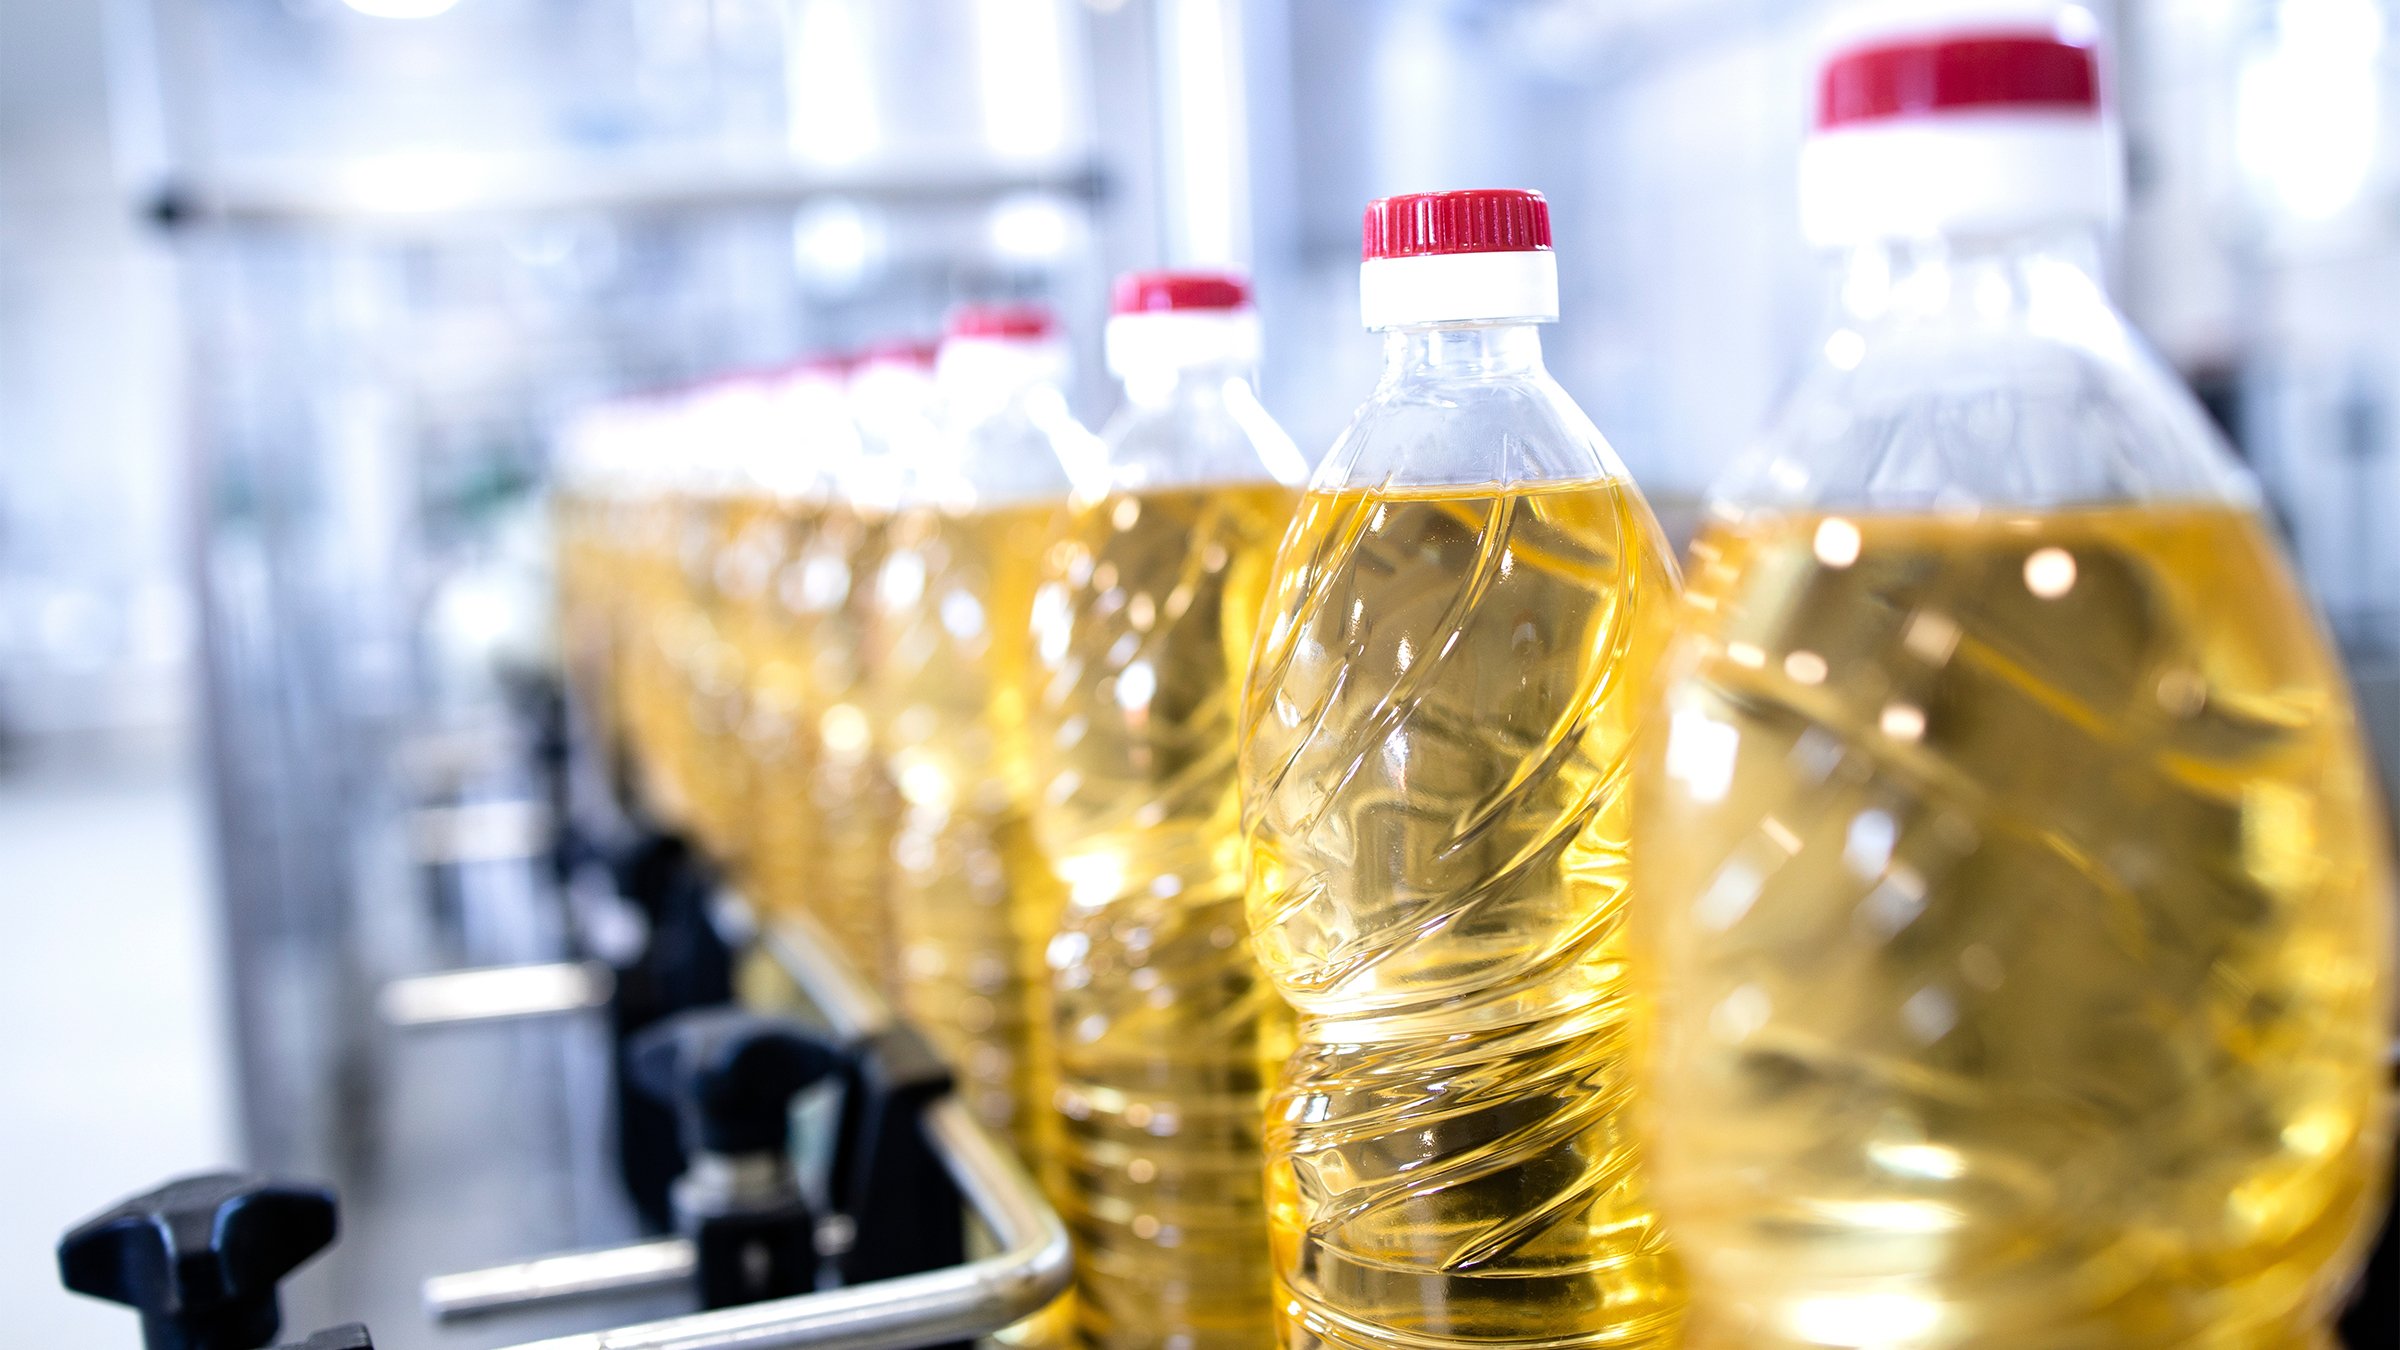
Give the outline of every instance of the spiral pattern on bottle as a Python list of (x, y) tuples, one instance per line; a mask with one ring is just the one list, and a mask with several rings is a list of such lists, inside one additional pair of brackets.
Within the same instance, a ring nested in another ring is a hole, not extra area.
[(1244, 771), (1251, 914), (1262, 963), (1300, 1015), (1299, 1042), (1271, 1108), (1267, 1144), (1277, 1290), (1286, 1346), (1664, 1345), (1672, 1342), (1681, 1306), (1680, 1273), (1650, 1211), (1629, 1119), (1628, 1049), (1636, 1018), (1623, 946), (1629, 761), (1645, 683), (1670, 622), (1674, 572), (1644, 506), (1619, 483), (1578, 483), (1537, 488), (1311, 494), (1284, 554), (1245, 711)]
[(1270, 483), (1121, 493), (1084, 506), (1053, 558), (1035, 609), (1041, 674), (1030, 722), (1048, 778), (1035, 815), (1045, 852), (1069, 893), (1063, 919), (1049, 946), (1066, 1205), (1077, 1248), (1078, 1310), (1084, 1343), (1113, 1350), (1257, 1346), (1271, 1331), (1261, 1147), (1262, 1035), (1282, 1012), (1248, 952), (1239, 844), (1235, 711), (1267, 569), (1298, 492)]
[(1064, 506), (1045, 502), (955, 514), (926, 509), (896, 521), (876, 600), (890, 633), (880, 657), (886, 762), (903, 804), (892, 846), (890, 909), (898, 1003), (950, 1059), (969, 1105), (986, 1124), (1005, 1131), (1039, 1175), (1051, 1160), (1040, 943), (1056, 919), (1057, 891), (1024, 819), (1030, 789), (1024, 723), (1033, 585), (1041, 554), (1059, 529)]
[(1658, 1183), (1696, 1275), (1706, 1344), (1758, 1347), (1875, 1342), (1922, 1347), (2281, 1347), (2315, 1342), (2346, 1281), (2388, 1153), (2389, 862), (2339, 671), (2257, 522), (2227, 507), (2144, 505), (1969, 516), (1793, 516), (1712, 528), (1695, 546), (1693, 625), (1677, 646), (1640, 856), (1661, 982)]

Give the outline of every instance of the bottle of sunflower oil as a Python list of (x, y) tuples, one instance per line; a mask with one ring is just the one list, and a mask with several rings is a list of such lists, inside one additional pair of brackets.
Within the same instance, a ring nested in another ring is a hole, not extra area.
[(899, 364), (916, 383), (929, 384), (930, 353), (920, 362), (911, 344), (879, 344), (854, 360), (841, 396), (844, 427), (839, 453), (827, 457), (829, 489), (811, 527), (786, 558), (776, 582), (777, 669), (787, 682), (773, 721), (789, 768), (761, 812), (773, 819), (774, 891), (790, 904), (804, 907), (821, 923), (855, 971), (880, 985), (890, 962), (880, 890), (889, 849), (892, 796), (875, 761), (862, 699), (874, 653), (874, 593), (891, 515), (897, 503), (889, 438), (862, 414), (857, 388), (881, 389)]
[(604, 745), (609, 737), (606, 721), (593, 716), (608, 705), (616, 606), (611, 599), (621, 582), (614, 517), (616, 500), (622, 495), (614, 461), (622, 424), (617, 405), (605, 402), (578, 412), (559, 431), (552, 465), (552, 503), (558, 637), (563, 679), (579, 716), (590, 718)]
[(976, 307), (956, 314), (940, 351), (936, 383), (945, 418), (944, 461), (920, 476), (920, 490), (890, 531), (879, 596), (892, 621), (885, 647), (886, 754), (902, 803), (889, 888), (900, 1005), (951, 1058), (971, 1108), (1037, 1165), (1046, 1157), (1048, 1104), (1035, 985), (1042, 947), (1055, 920), (1057, 891), (1026, 827), (1033, 786), (1025, 736), (1033, 596), (1042, 559), (1063, 531), (1074, 468), (1086, 469), (1097, 460), (1097, 444), (1070, 414), (1060, 387), (1066, 355), (1049, 311), (1030, 307)]
[(638, 769), (639, 804), (653, 819), (707, 847), (713, 795), (703, 773), (731, 687), (728, 678), (730, 662), (710, 620), (720, 522), (740, 486), (740, 474), (711, 414), (718, 383), (713, 379), (657, 396), (654, 420), (661, 489), (649, 516), (650, 586), (642, 612), (639, 657), (645, 676), (638, 693), (645, 730)]
[(640, 398), (645, 482), (628, 519), (635, 527), (634, 594), (627, 608), (625, 722), (630, 731), (629, 803), (652, 820), (671, 828), (681, 822), (685, 799), (673, 765), (674, 728), (683, 720), (683, 702), (669, 632), (679, 627), (689, 600), (679, 548), (684, 516), (697, 491), (697, 471), (688, 459), (679, 393), (649, 392)]
[(790, 618), (791, 665), (804, 695), (798, 733), (805, 770), (798, 806), (812, 826), (790, 860), (789, 879), (857, 973), (888, 989), (893, 951), (886, 894), (899, 802), (880, 747), (876, 716), (884, 625), (876, 596), (894, 518), (901, 506), (908, 467), (937, 459), (932, 384), (935, 344), (896, 340), (869, 346), (854, 365), (847, 400), (856, 431), (849, 451), (835, 463), (832, 496), (816, 530), (788, 564), (780, 581), (780, 601)]
[(663, 490), (659, 480), (654, 403), (644, 397), (616, 399), (598, 425), (605, 429), (602, 458), (608, 491), (605, 500), (605, 589), (600, 600), (607, 616), (603, 653), (591, 698), (597, 702), (589, 716), (599, 729), (607, 775), (631, 802), (639, 798), (638, 769), (647, 735), (642, 690), (647, 678), (643, 654), (650, 613), (657, 504)]
[(1547, 202), (1531, 191), (1470, 191), (1390, 198), (1368, 208), (1362, 290), (1365, 324), (1385, 334), (1383, 379), (1317, 473), (1275, 566), (1245, 697), (1241, 754), (1251, 927), (1260, 963), (1298, 1016), (1297, 1045), (1271, 1102), (1265, 1147), (1279, 1343), (1292, 1347), (1666, 1346), (1674, 1342), (1682, 1301), (1680, 1272), (1653, 1216), (1628, 1115), (1635, 1016), (1622, 928), (1628, 906), (1629, 758), (1651, 668), (1672, 624), (1677, 572), (1650, 510), (1592, 424), (1545, 370), (1539, 326), (1557, 315)]
[(2384, 828), (2343, 676), (2240, 471), (2188, 394), (2143, 351), (2097, 280), (2098, 241), (2121, 171), (2105, 109), (2096, 23), (2079, 8), (2021, 6), (2008, 23), (1911, 20), (1851, 35), (1822, 67), (1818, 121), (1803, 158), (1803, 217), (1818, 244), (1851, 250), (1837, 325), (1757, 453), (1723, 480), (1693, 555), (1688, 627), (1668, 659), (1636, 843), (1645, 951), (1660, 984), (1652, 1085), (1658, 1190), (1693, 1275), (1696, 1338), (1720, 1346), (2058, 1347), (2321, 1346), (2382, 1198), (2389, 1149), (2393, 934)]
[(792, 579), (840, 509), (840, 474), (857, 456), (858, 443), (845, 392), (850, 363), (847, 358), (819, 357), (796, 365), (774, 381), (766, 436), (750, 478), (768, 489), (766, 506), (738, 524), (718, 563), (717, 578), (725, 631), (741, 669), (744, 700), (736, 725), (742, 788), (733, 823), (741, 842), (739, 880), (758, 907), (768, 915), (810, 903), (800, 872), (818, 837), (808, 795), (813, 762), (807, 679), (817, 611), (794, 605)]
[(744, 734), (753, 708), (751, 681), (765, 648), (768, 595), (777, 557), (785, 549), (786, 517), (810, 518), (819, 499), (814, 422), (827, 430), (845, 425), (840, 412), (842, 367), (833, 359), (818, 359), (785, 370), (736, 372), (703, 385), (691, 398), (688, 416), (691, 453), (702, 470), (679, 525), (679, 556), (688, 600), (680, 630), (670, 636), (686, 705), (678, 777), (687, 798), (689, 827), (703, 850), (739, 877), (745, 873), (753, 820), (751, 738)]
[(696, 768), (701, 751), (697, 663), (713, 649), (705, 623), (704, 587), (712, 570), (714, 523), (728, 477), (722, 460), (711, 461), (695, 410), (697, 390), (687, 389), (648, 396), (643, 419), (653, 484), (640, 511), (639, 582), (629, 638), (626, 720), (632, 732), (632, 790), (638, 810), (668, 828), (697, 834), (702, 795)]
[(1104, 433), (1104, 490), (1077, 498), (1066, 537), (1049, 551), (1035, 603), (1036, 666), (1029, 720), (1037, 769), (1036, 836), (1067, 897), (1048, 951), (1064, 1192), (1077, 1252), (1077, 1320), (1082, 1344), (1107, 1347), (1256, 1347), (1272, 1336), (1260, 1137), (1262, 1024), (1282, 1008), (1258, 974), (1245, 936), (1236, 759), (1237, 699), (1273, 554), (1296, 505), (1306, 463), (1259, 403), (1251, 381), (1260, 338), (1246, 280), (1216, 272), (1147, 272), (1120, 279), (1107, 332), (1108, 357), (1128, 402)]
[(623, 397), (602, 405), (580, 420), (575, 435), (579, 469), (574, 473), (579, 564), (571, 581), (562, 578), (562, 603), (569, 625), (564, 634), (569, 690), (577, 720), (589, 729), (606, 774), (617, 788), (627, 787), (626, 770), (637, 761), (635, 697), (642, 677), (639, 656), (653, 584), (652, 528), (662, 489), (650, 401)]
[[(888, 891), (898, 1003), (950, 1058), (969, 1108), (1007, 1138), (1055, 1194), (1055, 1150), (1042, 951), (1057, 920), (1061, 893), (1029, 830), (1034, 787), (1026, 731), (1033, 598), (1042, 561), (1064, 530), (1071, 485), (1099, 463), (1098, 442), (1073, 419), (1061, 389), (1067, 361), (1055, 320), (1046, 308), (974, 307), (955, 314), (938, 356), (936, 390), (944, 420), (940, 459), (912, 476), (909, 502), (890, 527), (878, 601), (888, 619), (877, 682), (887, 767), (901, 798)], [(1066, 1316), (1064, 1300), (1000, 1338), (1024, 1346), (1060, 1344)]]

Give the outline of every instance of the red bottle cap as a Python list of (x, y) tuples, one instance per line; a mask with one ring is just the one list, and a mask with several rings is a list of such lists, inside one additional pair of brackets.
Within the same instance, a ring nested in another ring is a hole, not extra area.
[(1539, 192), (1527, 190), (1469, 190), (1396, 196), (1372, 202), (1365, 212), (1362, 257), (1367, 260), (1454, 254), (1546, 251), (1551, 248), (1551, 225), (1548, 204)]
[(1864, 123), (1973, 110), (2037, 110), (2097, 113), (2101, 103), (2097, 42), (2046, 30), (1933, 35), (1878, 42), (1837, 52), (1827, 60), (1820, 75), (1817, 128), (1821, 131)]
[(1111, 313), (1116, 315), (1184, 311), (1229, 311), (1247, 308), (1252, 301), (1247, 279), (1231, 272), (1198, 270), (1155, 270), (1127, 273), (1118, 278), (1113, 288)]
[(1012, 341), (1038, 341), (1054, 337), (1060, 329), (1055, 314), (1046, 305), (1026, 304), (973, 304), (960, 307), (952, 313), (946, 331), (946, 338)]
[(845, 377), (854, 362), (854, 356), (845, 353), (819, 352), (797, 358), (778, 370), (766, 372), (769, 376), (782, 375), (839, 378)]
[(939, 345), (937, 341), (908, 338), (886, 338), (870, 344), (862, 350), (856, 362), (857, 366), (876, 365), (906, 365), (928, 369), (934, 365)]

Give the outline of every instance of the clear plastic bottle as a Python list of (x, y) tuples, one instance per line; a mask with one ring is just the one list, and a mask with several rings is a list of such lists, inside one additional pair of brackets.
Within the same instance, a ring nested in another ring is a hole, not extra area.
[(728, 375), (704, 381), (673, 396), (662, 420), (663, 450), (671, 459), (670, 493), (662, 504), (662, 583), (646, 615), (645, 656), (653, 668), (653, 736), (641, 765), (644, 804), (657, 819), (687, 834), (711, 856), (727, 861), (739, 850), (731, 807), (740, 795), (738, 730), (746, 697), (737, 652), (726, 636), (718, 570), (728, 543), (763, 500), (749, 473), (744, 412), (758, 392), (748, 376)]
[(932, 458), (936, 436), (931, 387), (934, 344), (892, 340), (866, 348), (851, 371), (846, 401), (855, 431), (832, 466), (833, 492), (815, 527), (783, 568), (778, 587), (790, 664), (799, 692), (794, 758), (801, 769), (794, 808), (809, 824), (788, 839), (794, 849), (781, 869), (857, 972), (879, 985), (888, 985), (892, 955), (885, 893), (898, 798), (878, 749), (873, 686), (882, 668), (883, 633), (876, 593), (908, 466)]
[(1105, 490), (1077, 498), (1065, 540), (1050, 551), (1035, 604), (1036, 678), (1029, 722), (1043, 786), (1035, 810), (1036, 835), (1068, 898), (1049, 953), (1067, 1215), (1076, 1240), (1078, 1327), (1083, 1344), (1106, 1347), (1257, 1347), (1272, 1336), (1261, 1147), (1261, 1034), (1281, 1006), (1259, 976), (1246, 939), (1236, 760), (1238, 700), (1272, 558), (1297, 502), (1307, 463), (1259, 402), (1251, 380), (1261, 340), (1245, 280), (1214, 271), (1130, 274), (1118, 283), (1106, 344), (1128, 401), (1106, 430)]
[(1060, 894), (1031, 837), (1026, 814), (1034, 792), (1026, 735), (1033, 599), (1041, 560), (1064, 529), (1074, 466), (1086, 472), (1097, 459), (1097, 442), (1073, 419), (1060, 388), (1067, 358), (1050, 313), (1034, 307), (976, 307), (955, 315), (938, 357), (937, 388), (945, 419), (939, 461), (923, 470), (889, 532), (877, 596), (886, 630), (878, 695), (886, 707), (878, 729), (901, 803), (889, 892), (899, 1004), (950, 1058), (970, 1107), (1040, 1169), (1051, 1155), (1040, 972), (1041, 947), (1054, 923)]
[(618, 730), (616, 771), (631, 802), (657, 816), (662, 795), (659, 785), (679, 698), (661, 633), (683, 602), (683, 582), (675, 546), (687, 475), (675, 457), (677, 420), (672, 401), (656, 394), (626, 401), (620, 439), (624, 489), (615, 518), (623, 530), (621, 559), (623, 594), (614, 607), (610, 724)]
[(731, 805), (741, 830), (740, 880), (756, 904), (768, 912), (819, 908), (822, 900), (808, 883), (807, 866), (822, 845), (823, 833), (812, 804), (816, 741), (810, 733), (819, 703), (815, 677), (819, 652), (837, 646), (839, 638), (824, 631), (839, 603), (816, 603), (823, 590), (805, 591), (794, 583), (839, 524), (860, 445), (845, 393), (851, 363), (847, 358), (823, 357), (802, 363), (773, 383), (755, 479), (767, 487), (767, 505), (736, 521), (716, 566), (725, 630), (739, 662), (747, 700), (738, 732), (743, 764), (739, 800)]
[(623, 469), (631, 420), (620, 402), (603, 402), (575, 413), (558, 431), (551, 469), (559, 647), (563, 675), (576, 715), (604, 747), (615, 740), (612, 719), (622, 592), (629, 575), (629, 540), (623, 515), (632, 485)]
[(1384, 377), (1314, 479), (1276, 565), (1245, 700), (1242, 755), (1251, 919), (1259, 960), (1298, 1015), (1298, 1043), (1273, 1101), (1267, 1140), (1272, 1251), (1282, 1343), (1290, 1347), (1643, 1346), (1672, 1343), (1681, 1302), (1679, 1274), (1651, 1213), (1626, 1116), (1632, 1009), (1621, 929), (1627, 905), (1628, 765), (1652, 663), (1672, 624), (1677, 572), (1654, 518), (1597, 430), (1544, 369), (1538, 325), (1558, 314), (1547, 205), (1533, 192), (1463, 192), (1392, 198), (1369, 208), (1362, 296), (1367, 326), (1385, 332)]
[(2192, 399), (2140, 347), (2097, 280), (2098, 240), (2120, 170), (2103, 106), (2095, 24), (2080, 9), (2019, 7), (2014, 22), (1871, 29), (1832, 49), (1803, 173), (1804, 216), (1817, 243), (1851, 249), (1837, 326), (1758, 450), (1722, 482), (1693, 557), (1686, 631), (1669, 659), (1635, 845), (1645, 953), (1661, 987), (1651, 1091), (1657, 1188), (1694, 1280), (1695, 1339), (1710, 1345), (2145, 1349), (2316, 1346), (2383, 1191), (2393, 942), (2382, 826), (2342, 676), (2239, 471)]
[(629, 683), (634, 679), (632, 656), (646, 588), (645, 530), (658, 489), (650, 400), (623, 398), (601, 402), (578, 413), (561, 428), (552, 469), (558, 556), (559, 647), (571, 716), (593, 743), (600, 762), (613, 772), (632, 756)]
[(749, 886), (758, 832), (775, 818), (756, 809), (762, 769), (776, 766), (788, 741), (768, 733), (775, 719), (760, 717), (760, 684), (773, 681), (775, 660), (774, 577), (789, 549), (812, 529), (826, 502), (827, 466), (848, 428), (841, 397), (844, 364), (837, 357), (812, 357), (784, 366), (730, 374), (701, 387), (687, 415), (690, 449), (701, 474), (682, 521), (680, 547), (690, 604), (676, 655), (682, 661), (690, 733), (680, 774), (689, 803), (689, 827), (707, 852)]

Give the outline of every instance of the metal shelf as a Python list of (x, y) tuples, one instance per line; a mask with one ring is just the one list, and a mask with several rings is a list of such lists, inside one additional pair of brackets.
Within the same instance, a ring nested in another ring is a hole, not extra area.
[[(992, 1232), (1000, 1251), (962, 1265), (791, 1298), (529, 1343), (508, 1350), (903, 1350), (986, 1335), (1035, 1314), (1063, 1292), (1071, 1274), (1071, 1242), (1062, 1221), (1025, 1168), (950, 1094), (930, 1105), (924, 1124), (934, 1149), (965, 1202)], [(672, 1238), (607, 1249), (557, 1254), (495, 1267), (434, 1277), (423, 1288), (425, 1308), (437, 1321), (666, 1288), (689, 1280), (697, 1257), (688, 1241)], [(892, 1026), (893, 1009), (836, 956), (825, 930), (805, 916), (781, 916), (765, 924), (759, 936), (764, 950), (833, 1031), (847, 1039), (863, 1038)], [(444, 1005), (443, 980), (489, 986), (515, 975), (545, 989), (562, 967), (544, 966), (422, 977), (405, 987), (436, 990), (398, 1001)], [(509, 998), (475, 997), (454, 1014), (400, 1019), (408, 1027), (473, 1025), (530, 1015)]]
[(1096, 202), (1106, 191), (1102, 169), (1092, 160), (999, 164), (986, 161), (930, 162), (851, 170), (825, 170), (778, 158), (731, 159), (657, 154), (577, 162), (431, 153), (359, 158), (330, 165), (258, 166), (161, 181), (142, 205), (149, 218), (167, 228), (246, 228), (434, 236), (542, 216), (582, 213), (667, 217), (753, 209), (789, 208), (832, 197), (904, 208), (969, 205), (1018, 194), (1045, 193)]

